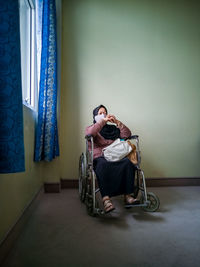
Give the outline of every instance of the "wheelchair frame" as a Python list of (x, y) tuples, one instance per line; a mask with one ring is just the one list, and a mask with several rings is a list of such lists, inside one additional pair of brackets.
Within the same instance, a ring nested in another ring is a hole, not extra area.
[[(95, 173), (93, 169), (93, 157), (94, 141), (92, 135), (85, 136), (86, 142), (86, 152), (81, 154), (79, 162), (79, 194), (81, 201), (85, 203), (89, 215), (93, 216), (100, 215), (106, 213), (99, 206), (99, 204), (96, 198), (96, 194), (101, 190), (98, 188), (96, 188), (96, 177)], [(128, 140), (135, 140), (136, 144), (136, 150), (138, 163), (136, 166), (135, 179), (135, 183), (133, 197), (136, 199), (140, 190), (141, 192), (140, 204), (132, 205), (125, 205), (125, 208), (140, 207), (146, 211), (154, 211), (158, 210), (160, 203), (159, 198), (152, 192), (147, 192), (146, 187), (145, 177), (143, 172), (140, 167), (141, 159), (139, 144), (139, 135), (134, 135), (130, 137), (129, 136)], [(89, 142), (91, 142), (91, 152), (89, 149)]]

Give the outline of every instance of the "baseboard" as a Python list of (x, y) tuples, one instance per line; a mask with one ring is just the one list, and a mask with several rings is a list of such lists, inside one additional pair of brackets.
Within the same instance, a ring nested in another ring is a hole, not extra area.
[(147, 187), (155, 187), (172, 186), (200, 186), (200, 177), (189, 177), (191, 178), (184, 177), (186, 178), (148, 178), (146, 179), (146, 183)]
[(72, 188), (78, 188), (78, 179), (65, 179), (61, 178), (60, 181), (61, 185), (61, 189)]
[(28, 221), (33, 211), (38, 205), (40, 202), (40, 201), (43, 194), (42, 186), (36, 193), (30, 202), (27, 204), (22, 213), (19, 217), (16, 222), (10, 229), (7, 233), (2, 241), (0, 241), (0, 267), (6, 257), (9, 253), (10, 250), (17, 239), (24, 228), (24, 227)]
[[(146, 178), (146, 186), (149, 187), (155, 187), (172, 186), (200, 186), (200, 177), (194, 177), (196, 178), (190, 177), (192, 178)], [(78, 188), (78, 179), (66, 179), (62, 178), (61, 181), (61, 189), (68, 188)]]
[(44, 192), (47, 193), (60, 193), (60, 187), (61, 189), (60, 182), (54, 182), (48, 183), (50, 182), (45, 182), (44, 185)]

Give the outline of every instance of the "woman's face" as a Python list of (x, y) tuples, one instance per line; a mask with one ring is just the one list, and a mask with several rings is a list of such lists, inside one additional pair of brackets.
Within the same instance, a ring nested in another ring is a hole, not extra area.
[(106, 117), (107, 114), (105, 108), (101, 107), (98, 112), (98, 115), (104, 114)]

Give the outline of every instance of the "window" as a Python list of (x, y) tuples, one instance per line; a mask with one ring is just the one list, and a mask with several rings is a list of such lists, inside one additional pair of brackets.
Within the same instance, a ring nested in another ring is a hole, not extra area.
[(30, 106), (35, 109), (36, 108), (37, 92), (36, 60), (35, 29), (35, 0), (19, 0), (20, 14), (20, 31), (21, 53), (21, 61), (22, 83), (22, 90), (23, 100), (24, 104)]

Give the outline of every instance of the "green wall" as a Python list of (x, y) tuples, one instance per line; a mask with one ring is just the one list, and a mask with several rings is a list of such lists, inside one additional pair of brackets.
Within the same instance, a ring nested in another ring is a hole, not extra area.
[(36, 164), (33, 162), (34, 148), (34, 129), (35, 113), (30, 109), (25, 106), (23, 107), (24, 119), (24, 134), (25, 156), (26, 159), (25, 164), (26, 171), (21, 173), (9, 174), (1, 174), (0, 177), (0, 238), (0, 242), (15, 223), (22, 213), (24, 209), (38, 191), (42, 185), (42, 172), (43, 168), (41, 164)]
[(22, 214), (24, 210), (41, 188), (44, 182), (52, 182), (59, 181), (60, 176), (59, 173), (59, 157), (52, 162), (43, 162), (35, 163), (33, 160), (34, 155), (35, 127), (35, 118), (37, 113), (31, 109), (23, 105), (24, 125), (24, 135), (25, 157), (25, 172), (10, 174), (0, 174), (0, 243), (4, 239), (6, 235), (16, 222)]
[(78, 174), (78, 157), (84, 149), (84, 126), (92, 124), (92, 109), (101, 103), (107, 106), (110, 113), (114, 114), (121, 120), (130, 127), (133, 132), (140, 135), (142, 155), (142, 166), (147, 177), (200, 177), (199, 153), (200, 149), (200, 45), (200, 34), (199, 5), (197, 1), (119, 0), (64, 0), (62, 12), (63, 23), (62, 36), (62, 45), (61, 120), (60, 139), (62, 144), (61, 151), (61, 178), (75, 178)]

